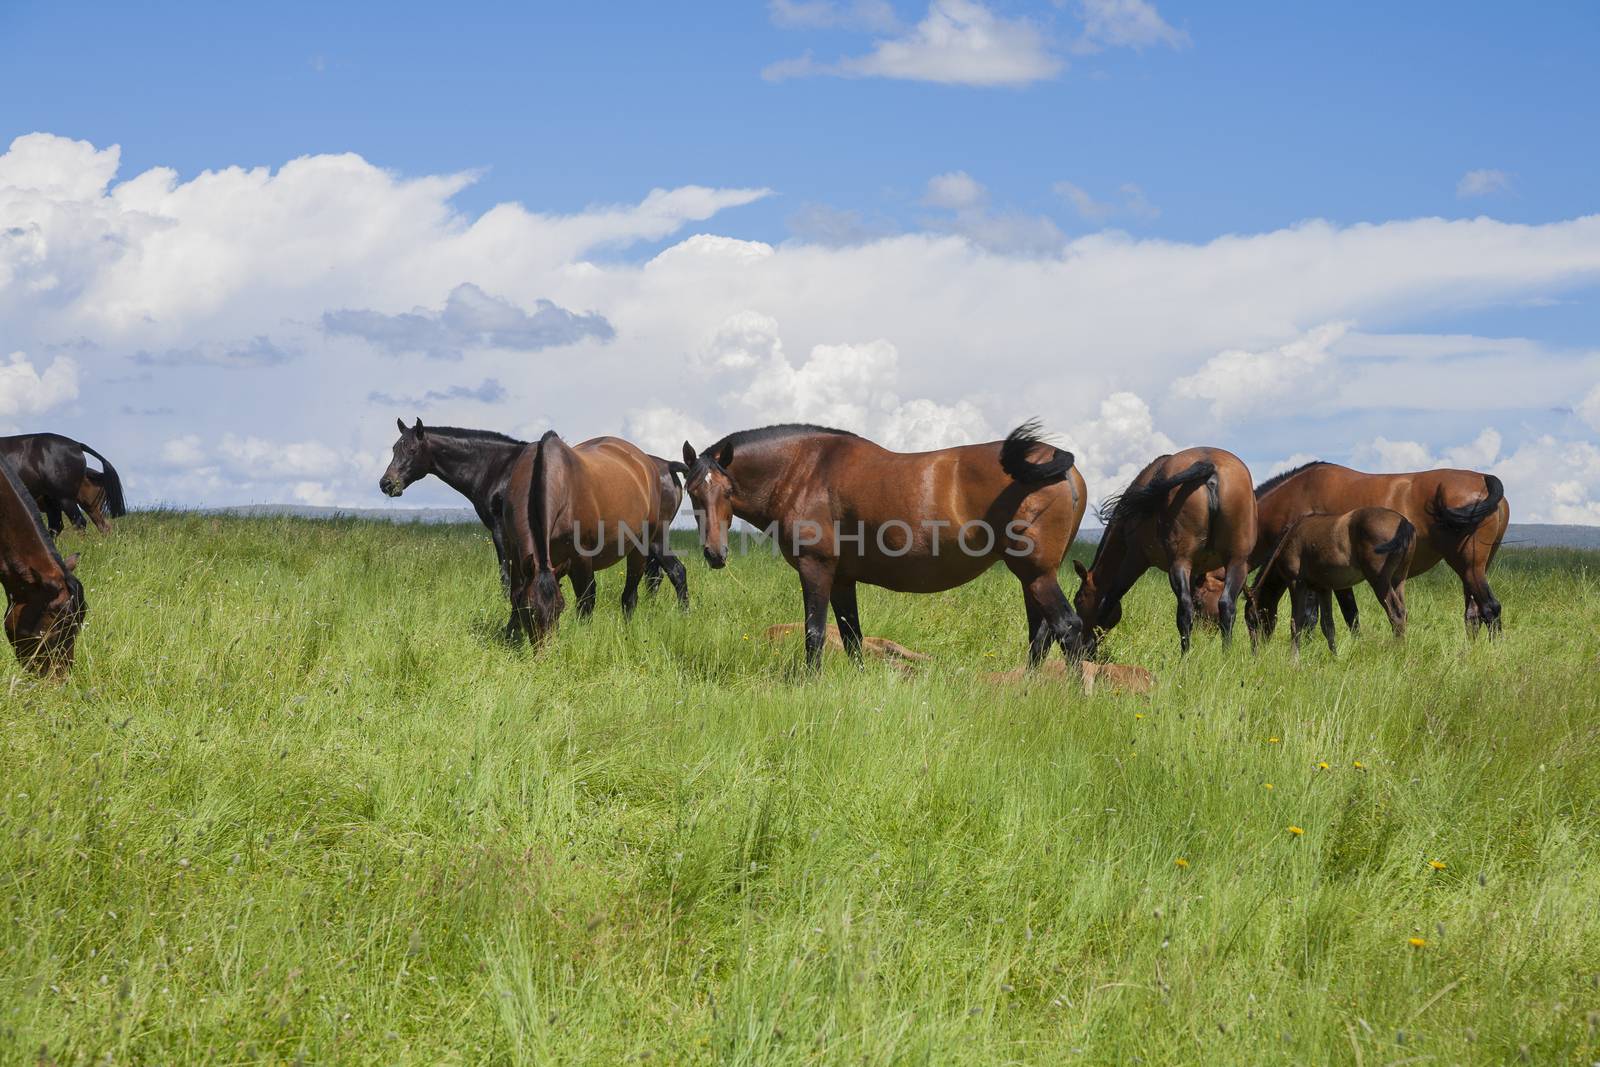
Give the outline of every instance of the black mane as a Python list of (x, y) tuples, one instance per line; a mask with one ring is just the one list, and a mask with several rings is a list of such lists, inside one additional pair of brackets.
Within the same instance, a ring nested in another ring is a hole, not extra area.
[(737, 449), (741, 445), (809, 434), (825, 434), (855, 437), (860, 436), (850, 431), (810, 424), (798, 423), (785, 423), (734, 432), (726, 435), (703, 451), (716, 454), (724, 445), (731, 444)]
[(427, 425), (423, 428), (426, 434), (436, 434), (449, 437), (477, 440), (483, 440), (511, 444), (523, 444), (528, 443), (496, 431), (482, 429)]
[(1312, 467), (1327, 465), (1327, 461), (1315, 460), (1300, 465), (1272, 477), (1255, 487), (1254, 494), (1258, 500), (1268, 492), (1292, 477)]

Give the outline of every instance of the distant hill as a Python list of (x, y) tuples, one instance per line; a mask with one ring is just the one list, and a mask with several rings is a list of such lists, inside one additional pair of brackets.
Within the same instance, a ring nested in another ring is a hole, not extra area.
[[(217, 513), (250, 516), (290, 516), (312, 519), (350, 518), (401, 523), (477, 523), (477, 516), (471, 508), (350, 508), (297, 505), (247, 505), (203, 510)], [(1600, 550), (1600, 526), (1534, 523), (1512, 523), (1504, 541), (1507, 546), (1579, 548)], [(1097, 543), (1103, 531), (1095, 526), (1080, 530), (1079, 540)], [(690, 529), (681, 514), (678, 526)]]

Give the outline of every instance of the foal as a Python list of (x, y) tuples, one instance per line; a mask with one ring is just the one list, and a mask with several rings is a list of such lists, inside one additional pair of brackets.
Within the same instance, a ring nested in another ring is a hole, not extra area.
[(1384, 507), (1365, 507), (1339, 515), (1311, 514), (1290, 525), (1265, 564), (1247, 598), (1246, 619), (1254, 643), (1259, 632), (1264, 638), (1271, 635), (1278, 601), (1287, 587), (1291, 598), (1291, 640), (1297, 656), (1301, 633), (1319, 621), (1331, 652), (1335, 650), (1333, 595), (1365, 580), (1383, 606), (1396, 636), (1404, 637), (1406, 622), (1404, 586), (1416, 545), (1416, 528), (1402, 514)]

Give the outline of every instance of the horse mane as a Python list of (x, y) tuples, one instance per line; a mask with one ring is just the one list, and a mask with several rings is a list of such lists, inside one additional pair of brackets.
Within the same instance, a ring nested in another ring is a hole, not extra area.
[(1273, 476), (1255, 487), (1254, 494), (1258, 500), (1266, 494), (1291, 478), (1310, 468), (1327, 465), (1329, 461), (1313, 460)]
[(497, 431), (483, 429), (425, 425), (423, 430), (427, 434), (438, 434), (443, 436), (518, 445), (528, 443)]
[(21, 510), (32, 524), (34, 533), (62, 570), (67, 573), (61, 556), (53, 538), (49, 535), (38, 507), (31, 494), (24, 485), (10, 462), (0, 456), (0, 475), (8, 484), (9, 488), (21, 501)]
[(709, 453), (715, 453), (729, 443), (737, 450), (740, 445), (814, 434), (836, 435), (855, 438), (860, 436), (850, 431), (806, 423), (783, 423), (729, 433), (704, 450)]

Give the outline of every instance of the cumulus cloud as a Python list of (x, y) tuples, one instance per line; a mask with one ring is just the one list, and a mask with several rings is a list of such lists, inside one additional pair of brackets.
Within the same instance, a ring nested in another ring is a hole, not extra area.
[(486, 404), (498, 404), (506, 398), (508, 392), (498, 380), (489, 377), (476, 386), (453, 385), (442, 389), (431, 389), (419, 394), (395, 395), (380, 391), (369, 392), (367, 399), (372, 403), (406, 409), (425, 410), (438, 404), (459, 401), (465, 401)]
[(950, 211), (950, 216), (928, 220), (931, 226), (959, 234), (979, 247), (995, 252), (1036, 256), (1055, 254), (1061, 250), (1065, 237), (1053, 220), (1045, 216), (989, 210), (989, 193), (985, 186), (962, 170), (936, 175), (928, 181), (922, 202), (926, 206)]
[(1124, 391), (1113, 393), (1100, 402), (1097, 417), (1065, 427), (1062, 436), (1075, 458), (1075, 464), (1084, 477), (1092, 500), (1099, 501), (1123, 489), (1154, 458), (1178, 450), (1172, 439), (1156, 428), (1153, 414), (1148, 404), (1136, 394)]
[(1052, 187), (1056, 195), (1067, 201), (1082, 218), (1089, 222), (1099, 224), (1119, 215), (1142, 221), (1151, 221), (1160, 216), (1160, 209), (1150, 202), (1141, 187), (1133, 183), (1122, 183), (1118, 189), (1118, 200), (1099, 200), (1080, 186), (1068, 181), (1059, 181)]
[(1317, 327), (1287, 343), (1257, 352), (1235, 349), (1226, 350), (1207, 360), (1198, 371), (1173, 382), (1173, 393), (1180, 397), (1206, 400), (1213, 417), (1224, 420), (1268, 408), (1288, 400), (1303, 404), (1332, 391), (1329, 348), (1349, 331), (1349, 323), (1328, 323)]
[(874, 77), (976, 86), (1019, 86), (1055, 77), (1065, 66), (1061, 59), (1052, 53), (1046, 35), (1031, 19), (1001, 17), (977, 0), (933, 0), (924, 18), (904, 35), (878, 40), (870, 53), (829, 62), (816, 62), (809, 54), (767, 66), (762, 75), (772, 81), (804, 76)]
[(77, 362), (67, 356), (56, 357), (41, 373), (23, 351), (10, 353), (6, 362), (0, 365), (0, 417), (31, 416), (43, 413), (77, 398), (79, 389)]
[(624, 435), (648, 453), (670, 459), (680, 458), (682, 442), (688, 441), (699, 449), (720, 436), (698, 418), (683, 411), (664, 405), (653, 405), (631, 411), (624, 422)]
[(325, 312), (320, 323), (327, 334), (359, 337), (393, 354), (420, 353), (434, 359), (457, 360), (469, 349), (492, 348), (526, 352), (573, 344), (586, 339), (610, 341), (616, 333), (609, 322), (597, 312), (578, 314), (560, 307), (548, 300), (536, 300), (531, 314), (509, 301), (489, 294), (469, 282), (452, 289), (439, 313), (420, 308), (407, 313), (389, 314), (368, 310), (342, 310)]
[(1141, 50), (1147, 47), (1162, 45), (1177, 49), (1191, 44), (1187, 33), (1170, 25), (1148, 0), (1082, 0), (1081, 12), (1084, 23), (1083, 35), (1077, 46), (1082, 51), (1096, 51), (1105, 47), (1125, 47)]
[(1458, 182), (1456, 191), (1458, 198), (1467, 199), (1508, 192), (1512, 189), (1511, 177), (1507, 172), (1496, 169), (1476, 169), (1467, 172)]
[(1600, 384), (1595, 384), (1579, 403), (1576, 410), (1580, 417), (1593, 429), (1600, 433)]
[(985, 187), (964, 171), (955, 171), (937, 175), (929, 179), (923, 199), (924, 204), (938, 208), (958, 210), (974, 207), (984, 202), (988, 196)]

